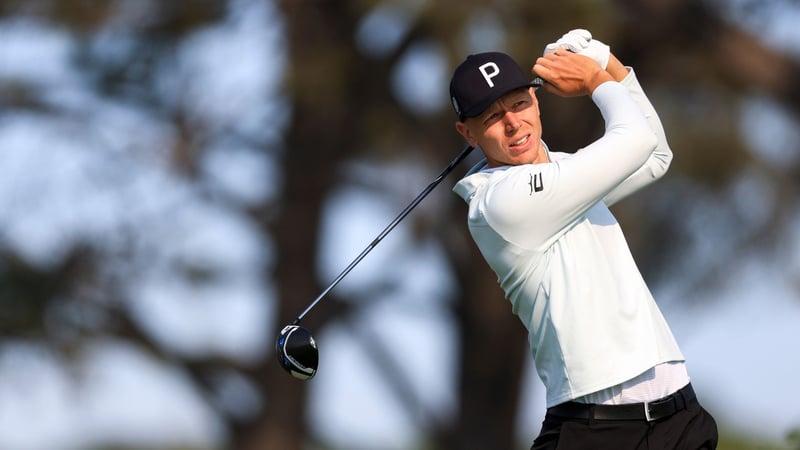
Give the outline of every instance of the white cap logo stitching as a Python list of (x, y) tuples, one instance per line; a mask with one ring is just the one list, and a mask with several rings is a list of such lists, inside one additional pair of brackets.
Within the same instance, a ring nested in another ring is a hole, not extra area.
[(457, 115), (461, 115), (461, 110), (457, 99), (454, 95), (452, 98), (451, 96), (451, 101), (454, 107), (455, 111)]
[[(492, 79), (500, 73), (499, 67), (493, 62), (489, 62), (480, 66), (479, 65), (479, 70), (482, 74), (489, 87), (493, 89), (494, 85)], [(492, 72), (488, 72), (489, 68), (493, 69)]]

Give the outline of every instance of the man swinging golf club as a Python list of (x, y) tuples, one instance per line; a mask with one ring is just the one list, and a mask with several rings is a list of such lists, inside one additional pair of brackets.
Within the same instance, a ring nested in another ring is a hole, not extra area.
[(573, 30), (547, 47), (532, 69), (535, 75), (545, 80), (544, 90), (562, 97), (590, 95), (605, 120), (604, 136), (572, 154), (551, 151), (543, 141), (537, 96), (529, 78), (509, 56), (498, 52), (470, 55), (455, 71), (450, 84), (451, 99), (458, 117), (456, 128), (471, 146), (480, 147), (486, 157), (453, 188), (468, 204), (468, 226), (475, 243), (495, 273), (514, 312), (526, 326), (536, 369), (547, 390), (547, 414), (532, 449), (692, 449), (717, 447), (716, 422), (697, 402), (682, 354), (635, 263), (620, 227), (608, 207), (663, 176), (673, 158), (659, 118), (640, 86), (633, 69), (623, 66), (604, 43), (594, 40), (587, 30)]

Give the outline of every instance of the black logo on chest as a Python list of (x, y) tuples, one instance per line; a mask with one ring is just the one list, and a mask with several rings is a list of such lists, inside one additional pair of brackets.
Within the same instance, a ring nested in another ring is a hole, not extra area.
[(530, 179), (529, 183), (530, 187), (530, 196), (535, 192), (539, 192), (543, 190), (542, 174), (541, 173), (535, 174), (530, 174)]

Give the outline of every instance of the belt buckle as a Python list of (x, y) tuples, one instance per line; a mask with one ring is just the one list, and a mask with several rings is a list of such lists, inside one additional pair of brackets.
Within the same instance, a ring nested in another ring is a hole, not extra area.
[(653, 420), (651, 417), (649, 409), (650, 405), (650, 402), (644, 401), (646, 402), (643, 402), (645, 417), (647, 422), (649, 422)]

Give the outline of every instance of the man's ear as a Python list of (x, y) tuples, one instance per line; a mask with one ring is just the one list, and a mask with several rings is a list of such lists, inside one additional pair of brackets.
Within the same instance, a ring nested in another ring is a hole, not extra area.
[(476, 147), (478, 146), (477, 142), (474, 138), (468, 126), (464, 122), (458, 121), (455, 124), (456, 131), (472, 146)]
[(533, 104), (536, 106), (537, 110), (539, 113), (538, 115), (540, 115), (539, 104), (538, 102), (538, 98), (536, 94), (536, 90), (532, 86), (529, 90), (530, 96), (531, 94)]

